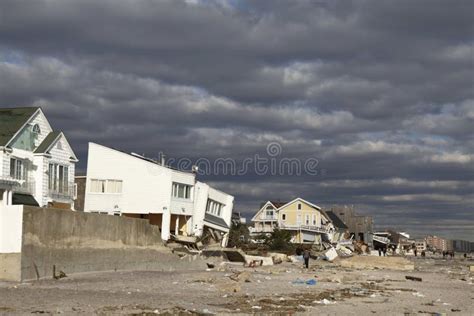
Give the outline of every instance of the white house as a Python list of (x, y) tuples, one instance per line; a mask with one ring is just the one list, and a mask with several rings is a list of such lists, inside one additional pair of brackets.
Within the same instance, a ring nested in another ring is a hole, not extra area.
[(198, 182), (195, 173), (177, 170), (158, 162), (133, 153), (129, 154), (121, 151), (93, 143), (89, 143), (88, 161), (84, 211), (102, 213), (148, 219), (151, 224), (161, 226), (162, 240), (169, 240), (172, 234), (175, 238), (187, 238), (194, 241), (197, 237), (208, 238), (218, 241), (223, 245), (227, 245), (227, 235), (230, 228), (234, 197), (217, 190), (204, 183)]
[(8, 205), (23, 204), (39, 206), (46, 206), (51, 205), (64, 208), (72, 208), (74, 189), (74, 182), (75, 164), (78, 160), (62, 131), (54, 131), (40, 107), (26, 107), (24, 108), (0, 108), (0, 205)]

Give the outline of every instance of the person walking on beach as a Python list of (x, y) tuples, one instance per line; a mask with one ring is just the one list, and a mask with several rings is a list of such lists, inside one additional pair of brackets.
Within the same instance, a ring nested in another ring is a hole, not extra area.
[(310, 251), (307, 249), (305, 249), (303, 253), (304, 263), (306, 268), (308, 269), (309, 267)]

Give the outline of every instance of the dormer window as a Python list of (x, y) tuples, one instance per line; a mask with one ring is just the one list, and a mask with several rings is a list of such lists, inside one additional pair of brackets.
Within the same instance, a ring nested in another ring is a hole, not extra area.
[(41, 130), (38, 124), (34, 124), (32, 128), (32, 131), (33, 133), (38, 135), (41, 134)]
[(297, 208), (298, 206), (298, 210), (301, 210), (302, 208), (301, 202), (300, 204), (299, 202)]

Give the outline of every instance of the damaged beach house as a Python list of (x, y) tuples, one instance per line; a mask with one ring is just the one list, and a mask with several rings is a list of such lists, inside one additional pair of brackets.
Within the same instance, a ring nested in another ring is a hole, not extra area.
[(200, 242), (204, 244), (219, 244), (226, 247), (231, 223), (234, 197), (218, 190), (205, 183), (196, 180), (196, 166), (190, 171), (178, 170), (166, 165), (164, 159), (157, 161), (135, 153), (127, 153), (93, 143), (89, 143), (87, 173), (86, 177), (78, 177), (77, 180), (83, 188), (82, 197), (84, 201), (78, 204), (83, 206), (84, 212), (114, 215), (145, 219), (151, 224), (159, 227), (163, 241), (173, 240), (193, 244)]
[(64, 134), (60, 131), (54, 131), (40, 107), (27, 107), (23, 108), (0, 108), (0, 206), (22, 205), (39, 206), (46, 206), (65, 209), (72, 209), (75, 191), (74, 184), (75, 163), (78, 161)]
[[(263, 234), (270, 234), (276, 229), (285, 230), (290, 231), (292, 236), (291, 243), (321, 244), (326, 241), (332, 243), (338, 241), (341, 235), (339, 227), (335, 227), (329, 216), (318, 206), (301, 198), (297, 198), (289, 202), (282, 202), (268, 201), (262, 204), (261, 208), (258, 210), (252, 219), (253, 227), (251, 230), (252, 237), (256, 237)], [(341, 227), (343, 230), (345, 225)]]

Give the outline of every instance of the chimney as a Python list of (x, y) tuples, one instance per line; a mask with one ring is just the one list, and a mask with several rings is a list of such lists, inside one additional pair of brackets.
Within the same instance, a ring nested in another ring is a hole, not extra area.
[(166, 158), (166, 157), (164, 153), (161, 153), (160, 155), (161, 161), (161, 165), (164, 166), (165, 166)]

